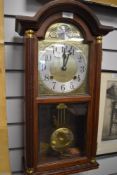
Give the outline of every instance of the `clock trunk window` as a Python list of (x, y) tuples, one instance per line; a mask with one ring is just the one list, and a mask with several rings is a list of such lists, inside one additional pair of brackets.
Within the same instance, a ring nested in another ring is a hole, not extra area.
[(69, 95), (71, 94), (75, 95), (82, 94), (87, 94), (88, 89), (87, 84), (88, 62), (88, 56), (89, 48), (87, 44), (84, 44), (84, 40), (82, 35), (78, 29), (74, 26), (69, 24), (59, 23), (58, 23), (49, 27), (47, 31), (45, 36), (45, 40), (39, 42), (38, 64), (38, 77), (39, 94), (40, 96), (49, 95), (58, 95), (65, 94)]
[(71, 104), (67, 103), (59, 103), (57, 104), (41, 104), (39, 108), (39, 141), (40, 139), (39, 146), (39, 163), (46, 163), (64, 159), (68, 159), (77, 157), (81, 157), (86, 156), (86, 133), (87, 127), (86, 129), (87, 115), (87, 106), (89, 106), (85, 103), (78, 103), (80, 104), (74, 103)]

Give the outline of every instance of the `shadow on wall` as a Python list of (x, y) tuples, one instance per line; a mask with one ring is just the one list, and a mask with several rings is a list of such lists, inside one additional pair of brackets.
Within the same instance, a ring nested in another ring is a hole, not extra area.
[(25, 0), (26, 3), (25, 4), (26, 11), (30, 11), (33, 12), (31, 11), (37, 12), (38, 9), (42, 7), (41, 6), (51, 1), (54, 1), (52, 0)]

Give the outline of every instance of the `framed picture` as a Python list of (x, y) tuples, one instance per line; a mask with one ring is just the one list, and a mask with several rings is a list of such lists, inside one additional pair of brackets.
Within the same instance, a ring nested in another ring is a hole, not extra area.
[[(117, 7), (117, 0), (89, 0), (87, 1), (93, 3), (101, 4), (106, 6)], [(88, 0), (86, 0), (84, 0), (86, 1)]]
[(97, 151), (97, 155), (102, 154), (112, 153), (117, 152), (117, 72), (113, 71), (115, 72), (109, 71), (111, 72), (102, 72), (101, 77), (101, 82), (100, 101), (99, 118), (98, 137), (98, 142)]

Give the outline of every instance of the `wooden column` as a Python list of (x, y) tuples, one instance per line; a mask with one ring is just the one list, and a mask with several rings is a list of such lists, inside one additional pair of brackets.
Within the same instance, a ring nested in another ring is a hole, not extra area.
[(11, 174), (10, 171), (9, 154), (8, 149), (8, 131), (7, 126), (6, 109), (6, 95), (5, 90), (6, 92), (5, 83), (5, 75), (4, 52), (4, 30), (3, 17), (4, 19), (3, 10), (3, 0), (0, 0), (0, 32), (0, 175), (9, 175)]
[[(99, 104), (100, 88), (101, 74), (101, 70), (102, 54), (102, 41), (103, 37), (101, 36), (97, 36), (95, 46), (96, 44), (95, 56), (96, 54), (96, 69), (95, 82), (96, 80), (95, 85), (96, 83), (95, 92), (95, 102), (94, 100), (95, 105), (94, 114), (94, 118), (93, 120), (94, 126), (98, 126), (99, 112)], [(97, 144), (94, 144), (98, 141), (97, 140), (98, 127), (95, 127), (92, 132), (93, 134), (93, 141), (94, 145), (92, 145), (92, 163), (95, 163), (96, 161), (94, 157), (95, 157), (97, 149)], [(95, 133), (94, 131), (95, 129)]]
[[(35, 154), (35, 152), (36, 138), (37, 133), (35, 131), (35, 126), (34, 128), (35, 123), (31, 121), (33, 121), (36, 114), (35, 100), (37, 96), (36, 92), (37, 92), (35, 83), (37, 78), (36, 75), (37, 75), (35, 71), (37, 71), (37, 66), (36, 59), (37, 55), (35, 54), (35, 50), (37, 50), (37, 39), (35, 35), (34, 31), (29, 29), (25, 33), (25, 37), (24, 41), (25, 45), (25, 83), (25, 104), (26, 114), (25, 112), (26, 117), (25, 121), (26, 121), (25, 127), (26, 139), (25, 146), (26, 150), (25, 155), (25, 159), (27, 163), (26, 165), (25, 163), (25, 171), (27, 175), (32, 174), (34, 173), (35, 163), (34, 163), (37, 159), (38, 158), (38, 154)], [(37, 129), (38, 124), (36, 123), (37, 126), (36, 127)], [(32, 152), (30, 151), (31, 149), (32, 151)]]

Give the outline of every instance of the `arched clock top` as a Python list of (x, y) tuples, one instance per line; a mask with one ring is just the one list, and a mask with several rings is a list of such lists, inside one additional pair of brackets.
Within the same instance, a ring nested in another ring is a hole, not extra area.
[(94, 14), (92, 10), (82, 3), (75, 0), (65, 0), (59, 1), (61, 0), (56, 0), (48, 3), (40, 10), (38, 11), (34, 17), (17, 16), (16, 19), (16, 33), (17, 31), (20, 35), (24, 35), (25, 31), (29, 29), (31, 29), (35, 31), (37, 31), (41, 28), (45, 21), (49, 19), (50, 20), (50, 24), (47, 25), (50, 25), (54, 20), (56, 21), (60, 20), (62, 18), (69, 21), (70, 18), (75, 18), (73, 17), (64, 17), (64, 15), (61, 16), (59, 15), (58, 19), (54, 19), (52, 15), (56, 16), (58, 14), (67, 13), (71, 13), (74, 17), (75, 15), (79, 18), (85, 23), (91, 32), (93, 36), (101, 36), (105, 35), (112, 30), (114, 29), (111, 27), (101, 25), (98, 19)]
[(38, 31), (36, 31), (36, 35), (39, 40), (47, 38), (46, 37), (46, 33), (48, 33), (48, 31), (51, 26), (56, 26), (54, 25), (60, 26), (58, 25), (62, 23), (65, 24), (65, 22), (67, 26), (74, 26), (75, 29), (79, 31), (82, 35), (82, 38), (83, 36), (85, 42), (90, 41), (94, 40), (93, 39), (90, 29), (89, 29), (83, 20), (82, 20), (77, 16), (72, 13), (68, 12), (67, 13), (65, 12), (60, 13), (62, 12), (58, 13), (55, 14), (55, 15), (48, 17), (38, 29)]

